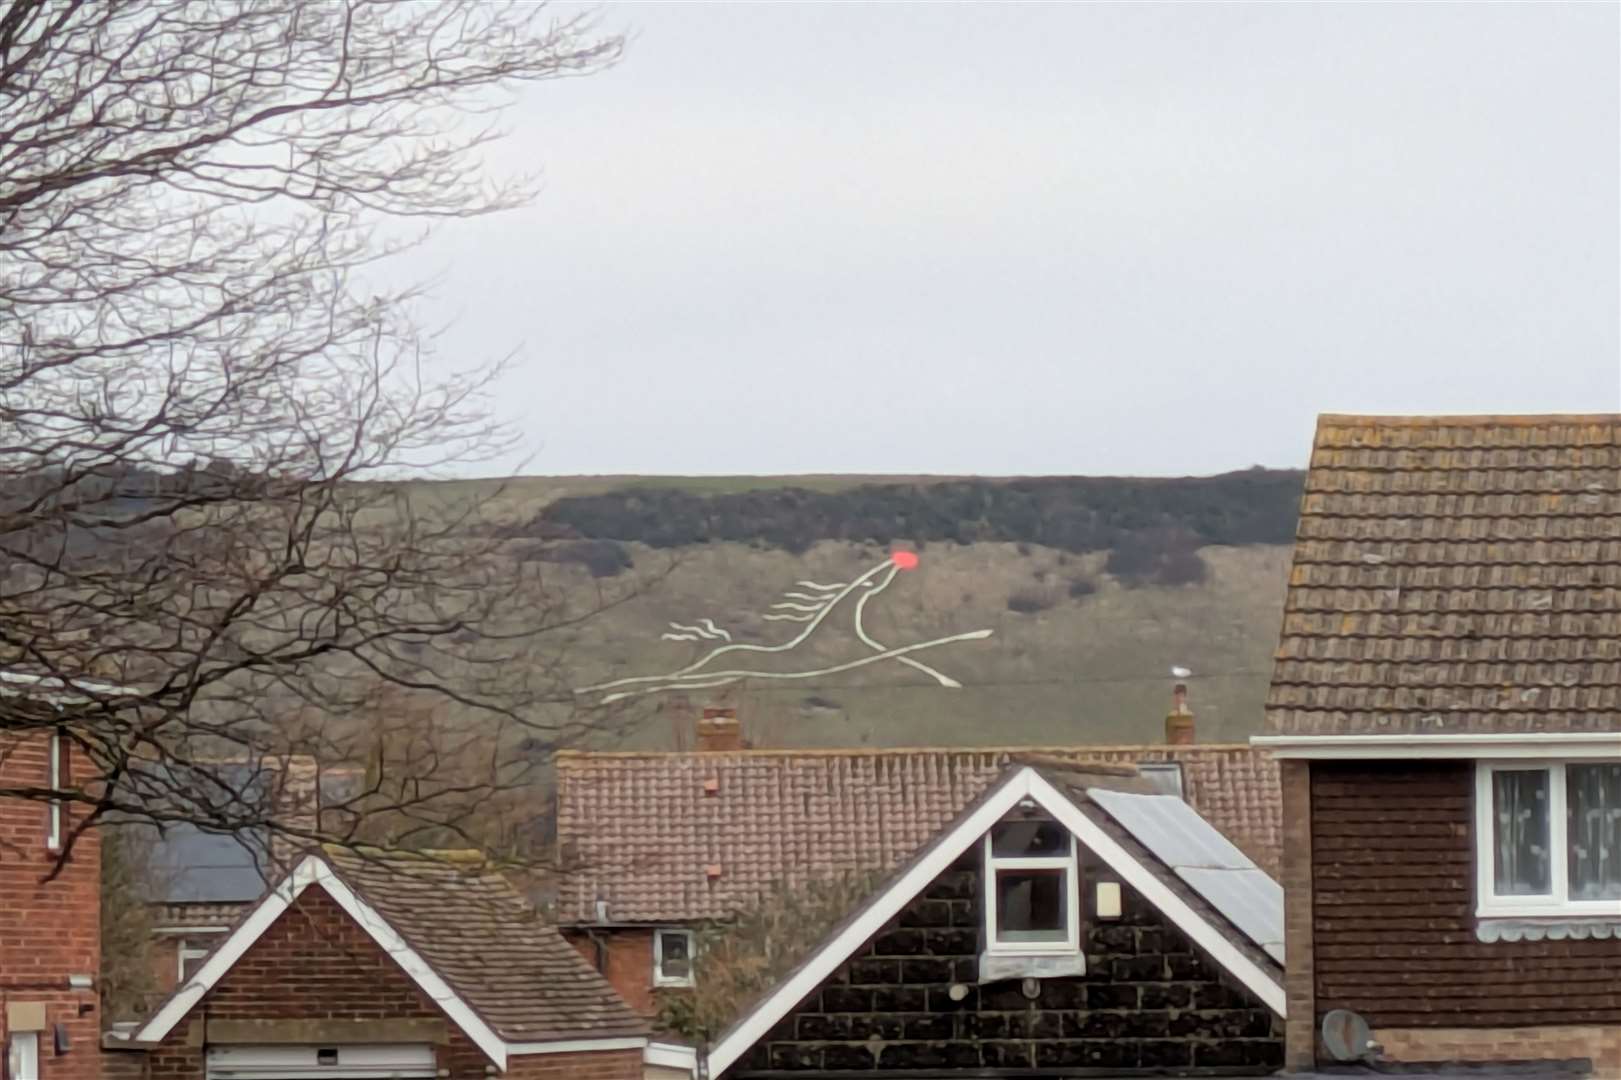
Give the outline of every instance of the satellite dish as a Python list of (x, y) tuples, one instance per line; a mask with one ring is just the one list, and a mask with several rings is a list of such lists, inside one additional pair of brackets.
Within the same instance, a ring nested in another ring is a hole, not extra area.
[(1364, 1061), (1373, 1058), (1381, 1048), (1371, 1037), (1371, 1031), (1366, 1021), (1357, 1013), (1343, 1009), (1333, 1009), (1324, 1016), (1321, 1027), (1321, 1035), (1324, 1046), (1331, 1057), (1338, 1062)]

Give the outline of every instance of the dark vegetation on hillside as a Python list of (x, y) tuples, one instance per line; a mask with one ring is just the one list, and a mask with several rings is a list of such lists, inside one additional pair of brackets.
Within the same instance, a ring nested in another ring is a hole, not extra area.
[(510, 530), (512, 535), (575, 543), (562, 558), (587, 563), (599, 575), (630, 564), (600, 549), (577, 547), (580, 541), (637, 541), (659, 549), (714, 541), (744, 542), (801, 553), (821, 539), (887, 545), (893, 542), (1012, 542), (1078, 553), (1110, 551), (1105, 570), (1124, 583), (1185, 584), (1201, 580), (1205, 571), (1196, 549), (1206, 545), (1285, 544), (1293, 541), (1303, 476), (1301, 471), (1254, 469), (1208, 477), (1168, 478), (1074, 477), (954, 480), (929, 483), (867, 484), (832, 492), (790, 487), (705, 496), (674, 488), (632, 489), (559, 499), (526, 524)]

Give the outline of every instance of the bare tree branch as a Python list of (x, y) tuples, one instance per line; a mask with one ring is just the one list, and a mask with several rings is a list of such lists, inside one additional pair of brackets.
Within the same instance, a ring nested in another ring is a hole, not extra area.
[[(406, 479), (447, 463), (485, 460), (508, 448), (510, 433), (490, 423), (483, 399), (498, 366), (443, 370), (413, 312), (416, 287), (378, 289), (373, 268), (411, 248), (390, 221), (471, 217), (519, 206), (534, 193), (534, 177), (490, 177), (478, 158), (503, 107), (523, 84), (601, 71), (623, 46), (585, 16), (555, 17), (543, 5), (472, 0), (200, 0), (87, 3), (70, 0), (0, 0), (0, 672), (0, 745), (61, 731), (93, 765), (93, 777), (0, 787), (0, 796), (63, 801), (72, 809), (64, 859), (85, 828), (113, 822), (189, 823), (215, 831), (265, 830), (299, 841), (515, 844), (518, 811), (502, 801), (528, 788), (544, 751), (602, 722), (579, 711), (564, 676), (570, 628), (586, 615), (532, 565), (505, 559), (478, 506), (414, 498)], [(262, 790), (219, 763), (277, 761), (297, 752), (355, 765), (366, 781), (320, 822), (286, 816)]]

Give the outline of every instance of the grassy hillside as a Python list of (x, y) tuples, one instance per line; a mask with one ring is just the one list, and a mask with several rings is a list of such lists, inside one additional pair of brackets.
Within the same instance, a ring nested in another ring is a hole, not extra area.
[[(913, 657), (963, 685), (952, 689), (892, 658), (806, 679), (755, 677), (727, 686), (649, 694), (622, 702), (627, 721), (610, 746), (680, 746), (695, 711), (707, 703), (736, 704), (756, 745), (820, 746), (1158, 741), (1175, 665), (1192, 668), (1191, 691), (1203, 740), (1233, 740), (1257, 731), (1278, 628), (1301, 473), (1255, 470), (1218, 477), (1156, 480), (1114, 478), (962, 479), (883, 477), (525, 478), (496, 487), (481, 480), (413, 488), (413, 501), (454, 503), (470, 497), (489, 499), (485, 519), (503, 540), (503, 556), (583, 598), (657, 578), (655, 587), (583, 626), (569, 653), (578, 685), (678, 671), (724, 641), (663, 638), (705, 618), (737, 643), (778, 644), (792, 640), (804, 624), (768, 618), (798, 581), (845, 583), (885, 564), (891, 549), (915, 550), (920, 561), (875, 597), (862, 618), (867, 635), (887, 649), (985, 629), (990, 635), (924, 650)], [(841, 666), (874, 655), (849, 618), (854, 596), (799, 647), (783, 654), (732, 653), (710, 670), (740, 664), (777, 675)]]
[[(964, 685), (950, 690), (891, 661), (816, 679), (791, 682), (746, 681), (741, 686), (646, 698), (629, 704), (634, 716), (625, 746), (676, 746), (695, 709), (709, 702), (735, 704), (757, 745), (822, 746), (1159, 741), (1172, 682), (1170, 666), (1186, 665), (1203, 740), (1235, 740), (1257, 731), (1281, 612), (1289, 549), (1274, 545), (1201, 549), (1208, 571), (1199, 585), (1125, 587), (1102, 571), (1106, 555), (1077, 556), (1037, 546), (981, 542), (962, 546), (928, 545), (915, 571), (903, 575), (868, 613), (866, 624), (875, 639), (893, 645), (988, 628), (992, 636), (931, 649), (927, 662)], [(706, 643), (659, 640), (668, 623), (708, 618), (741, 641), (785, 641), (794, 631), (760, 619), (767, 603), (798, 579), (839, 580), (882, 560), (884, 549), (820, 541), (802, 556), (728, 543), (688, 548), (659, 589), (591, 623), (576, 644), (582, 682), (672, 670), (699, 657)], [(827, 634), (801, 651), (814, 668), (862, 655), (861, 646), (843, 626), (829, 626)], [(631, 544), (638, 565), (651, 565), (659, 554)], [(1071, 596), (1071, 581), (1091, 583)], [(584, 588), (586, 570), (571, 568)]]

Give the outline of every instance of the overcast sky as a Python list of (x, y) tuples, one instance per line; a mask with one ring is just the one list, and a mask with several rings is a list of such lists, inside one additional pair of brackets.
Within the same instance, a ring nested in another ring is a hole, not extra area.
[(526, 433), (527, 473), (789, 473), (1178, 474), (1303, 464), (1315, 413), (1610, 411), (1621, 408), (1621, 9), (1613, 4), (1295, 5), (620, 5), (604, 19), (636, 35), (621, 66), (599, 77), (535, 86), (508, 119), (514, 132), (493, 163), (544, 169), (546, 190), (529, 210), (448, 229), (415, 264), (444, 275), (432, 315), (453, 319), (445, 351), (477, 360), (518, 347), (521, 361), (501, 387), (501, 405)]

